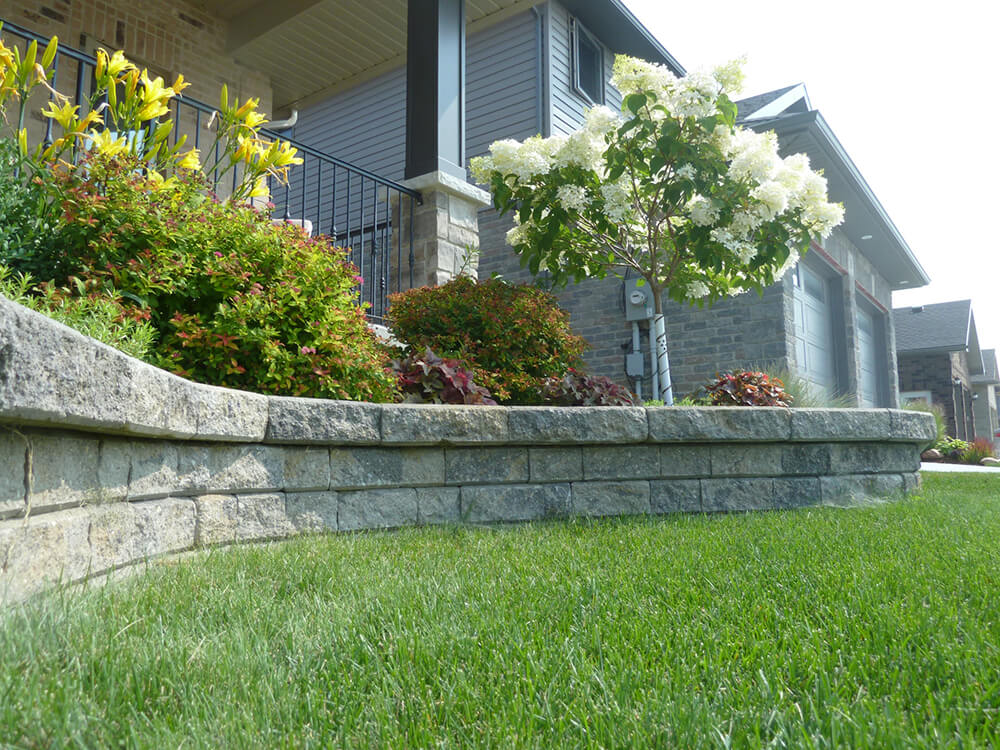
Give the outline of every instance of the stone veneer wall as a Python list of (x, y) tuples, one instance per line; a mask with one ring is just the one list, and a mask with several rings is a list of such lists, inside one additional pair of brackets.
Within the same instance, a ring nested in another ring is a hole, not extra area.
[(900, 496), (918, 486), (919, 450), (935, 433), (930, 416), (891, 410), (787, 410), (783, 409), (463, 407), (385, 405), (273, 397), (195, 384), (137, 361), (0, 297), (0, 600), (17, 601), (58, 581), (75, 581), (152, 557), (208, 545), (286, 537), (303, 532), (340, 531), (445, 522), (508, 522), (560, 517), (788, 508), (872, 494)]

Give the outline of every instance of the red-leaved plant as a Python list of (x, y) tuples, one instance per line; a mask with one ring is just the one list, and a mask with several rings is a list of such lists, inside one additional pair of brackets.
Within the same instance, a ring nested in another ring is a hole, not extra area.
[(475, 384), (472, 373), (467, 370), (459, 360), (438, 357), (431, 349), (427, 348), (422, 355), (416, 355), (393, 361), (392, 366), (396, 374), (399, 391), (403, 394), (405, 402), (414, 403), (462, 404), (471, 405), (497, 405), (487, 389)]
[(784, 391), (784, 383), (778, 378), (774, 378), (763, 372), (738, 370), (717, 375), (716, 381), (706, 385), (705, 389), (711, 404), (718, 406), (753, 406), (790, 407), (794, 397)]
[(548, 404), (562, 406), (632, 406), (641, 404), (637, 396), (627, 389), (604, 376), (585, 375), (572, 369), (559, 378), (553, 377), (544, 380), (539, 390), (542, 400)]

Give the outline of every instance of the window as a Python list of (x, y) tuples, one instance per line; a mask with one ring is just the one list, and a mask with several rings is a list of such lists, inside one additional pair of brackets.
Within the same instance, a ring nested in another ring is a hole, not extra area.
[(600, 43), (574, 18), (571, 23), (573, 78), (573, 90), (593, 104), (604, 104), (603, 52)]

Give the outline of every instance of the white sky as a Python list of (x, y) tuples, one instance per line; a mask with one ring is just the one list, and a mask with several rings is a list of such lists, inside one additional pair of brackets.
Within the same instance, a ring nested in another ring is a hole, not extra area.
[(890, 0), (819, 2), (812, 0), (717, 0), (710, 2), (667, 2), (663, 0), (623, 0), (629, 8), (687, 70), (709, 67), (741, 55), (747, 55), (745, 97), (796, 83), (805, 82), (813, 107), (821, 112), (932, 280), (929, 286), (893, 294), (894, 307), (971, 298), (981, 347), (1000, 347), (1000, 231), (992, 225), (1000, 215), (1000, 54), (1000, 5), (992, 0), (954, 0), (944, 3)]

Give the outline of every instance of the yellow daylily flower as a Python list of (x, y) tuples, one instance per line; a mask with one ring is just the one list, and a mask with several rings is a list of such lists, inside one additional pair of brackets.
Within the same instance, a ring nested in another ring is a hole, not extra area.
[(267, 197), (269, 194), (266, 177), (260, 177), (255, 182), (254, 186), (248, 194), (248, 198)]
[(99, 133), (93, 133), (89, 134), (93, 150), (100, 154), (108, 156), (114, 156), (127, 149), (128, 145), (127, 139), (122, 136), (118, 136), (110, 131), (106, 130)]
[(107, 74), (114, 78), (118, 78), (119, 75), (125, 72), (135, 71), (135, 66), (124, 56), (124, 52), (120, 50), (116, 51), (108, 58), (107, 54), (104, 50), (100, 50), (107, 59), (106, 64), (107, 70)]
[(181, 91), (187, 88), (192, 84), (184, 80), (183, 74), (178, 74), (172, 87), (171, 87), (175, 95), (180, 95)]
[(303, 159), (296, 156), (298, 150), (285, 141), (275, 141), (272, 145), (271, 149), (275, 154), (272, 163), (275, 167), (285, 167), (291, 165), (298, 165), (303, 163)]
[(176, 164), (177, 168), (191, 170), (197, 170), (201, 168), (201, 166), (198, 149), (191, 149), (180, 157)]
[(244, 119), (248, 113), (255, 111), (259, 103), (259, 98), (250, 98), (234, 112), (234, 116), (238, 119)]
[(160, 117), (168, 112), (167, 102), (174, 96), (174, 89), (165, 86), (161, 76), (150, 80), (147, 70), (143, 69), (141, 73), (142, 91), (142, 98), (143, 104), (138, 113), (139, 119), (145, 121)]
[(256, 111), (251, 111), (244, 116), (243, 121), (245, 126), (251, 129), (255, 130), (268, 121), (266, 116)]
[(67, 101), (61, 107), (56, 104), (56, 100), (48, 101), (48, 108), (42, 111), (42, 116), (52, 119), (60, 125), (65, 132), (76, 130), (74, 124), (76, 120), (76, 114), (79, 107), (71, 104)]

